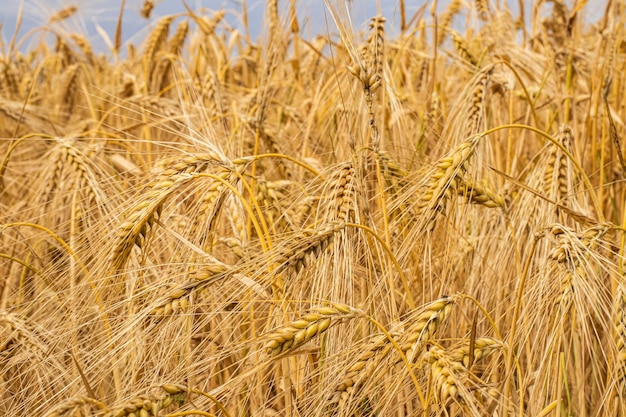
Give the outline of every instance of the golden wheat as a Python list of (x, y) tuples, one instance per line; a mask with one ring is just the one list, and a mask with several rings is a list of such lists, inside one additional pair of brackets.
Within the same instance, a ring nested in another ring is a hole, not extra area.
[[(92, 19), (89, 8), (70, 5), (39, 19), (42, 26), (4, 34), (0, 56), (0, 337), (0, 415), (93, 416), (381, 416), (475, 417), (490, 415), (624, 415), (626, 394), (624, 347), (625, 184), (621, 170), (624, 78), (623, 4), (610, 1), (596, 20), (592, 2), (520, 2), (518, 11), (487, 0), (438, 2), (414, 9), (400, 0), (400, 28), (385, 1), (371, 17), (342, 2), (325, 1), (326, 20), (320, 25), (302, 14), (297, 1), (268, 1), (260, 11), (244, 1), (236, 10), (210, 10), (183, 3), (181, 13), (155, 16), (163, 4), (145, 0), (134, 6), (150, 27), (144, 36), (128, 36), (129, 7), (122, 7), (114, 34), (99, 27), (97, 39), (79, 29)], [(260, 33), (255, 20), (264, 11), (267, 17)]]

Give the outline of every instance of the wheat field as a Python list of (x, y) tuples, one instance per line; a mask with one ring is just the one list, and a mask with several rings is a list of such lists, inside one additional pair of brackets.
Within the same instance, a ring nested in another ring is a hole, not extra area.
[[(626, 416), (626, 315), (625, 234), (626, 4), (609, 0), (599, 20), (588, 19), (594, 2), (553, 0), (522, 2), (519, 14), (488, 0), (429, 2), (415, 12), (399, 0), (395, 16), (375, 16), (355, 22), (342, 0), (325, 2), (328, 31), (308, 39), (297, 16), (298, 1), (266, 1), (264, 33), (256, 39), (227, 23), (228, 10), (193, 10), (163, 17), (152, 16), (153, 1), (145, 1), (141, 13), (152, 28), (143, 41), (123, 43), (120, 31), (108, 34), (108, 49), (99, 52), (85, 35), (64, 30), (63, 21), (81, 13), (80, 6), (57, 11), (41, 29), (52, 43), (29, 34), (2, 40), (0, 71), (0, 416), (184, 417), (435, 416)], [(246, 14), (235, 16), (247, 28)]]

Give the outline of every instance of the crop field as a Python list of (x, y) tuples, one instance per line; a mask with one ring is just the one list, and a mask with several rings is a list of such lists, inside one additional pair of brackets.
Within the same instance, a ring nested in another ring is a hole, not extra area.
[(0, 416), (204, 417), (626, 416), (626, 161), (626, 4), (609, 0), (598, 19), (589, 18), (595, 2), (554, 0), (520, 1), (515, 13), (499, 1), (451, 0), (442, 6), (430, 1), (416, 10), (399, 0), (393, 16), (374, 15), (361, 22), (350, 15), (349, 1), (325, 1), (326, 31), (306, 37), (296, 0), (270, 0), (265, 3), (263, 35), (251, 37), (246, 13), (235, 15), (242, 28), (231, 26), (232, 11), (185, 8), (183, 13), (158, 17), (152, 14), (153, 1), (144, 1), (142, 15), (151, 31), (140, 41), (123, 42), (121, 30), (101, 35), (108, 47), (100, 52), (83, 33), (67, 31), (64, 22), (82, 13), (79, 5), (57, 11), (41, 29), (0, 41)]

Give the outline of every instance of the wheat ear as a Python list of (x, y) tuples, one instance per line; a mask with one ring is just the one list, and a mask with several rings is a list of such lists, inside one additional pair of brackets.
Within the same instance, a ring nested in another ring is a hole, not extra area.
[(315, 312), (306, 315), (286, 325), (279, 330), (267, 336), (268, 340), (264, 347), (268, 351), (270, 355), (275, 356), (288, 351), (293, 351), (307, 342), (325, 332), (330, 326), (332, 321), (344, 318), (353, 317), (359, 313), (358, 310), (352, 308), (346, 305), (333, 303), (329, 306), (316, 308)]
[[(559, 147), (553, 146), (549, 156), (546, 168), (543, 177), (543, 190), (547, 197), (556, 201), (563, 205), (567, 205), (567, 200), (570, 193), (570, 180), (571, 176), (570, 161)], [(566, 149), (570, 149), (573, 142), (573, 134), (571, 130), (567, 125), (562, 125), (556, 137), (556, 138)]]
[(152, 184), (149, 188), (147, 192), (142, 195), (140, 200), (130, 209), (125, 219), (117, 229), (116, 234), (117, 235), (110, 259), (110, 263), (114, 271), (120, 270), (125, 266), (131, 252), (135, 245), (141, 249), (144, 245), (150, 229), (154, 224), (157, 218), (160, 214), (167, 199), (176, 191), (194, 178), (194, 174), (175, 174), (166, 179), (163, 179)]
[(456, 297), (445, 296), (426, 305), (423, 310), (418, 313), (417, 316), (408, 319), (407, 328), (400, 340), (402, 349), (409, 360), (414, 360), (421, 352), (426, 342), (431, 339), (439, 328), (441, 324), (449, 315), (456, 301)]
[(55, 13), (49, 18), (49, 23), (53, 23), (68, 19), (75, 15), (76, 14), (78, 10), (77, 6), (72, 5), (64, 8)]
[(190, 276), (194, 279), (170, 289), (161, 300), (156, 307), (153, 308), (150, 313), (154, 318), (163, 318), (181, 312), (185, 312), (188, 310), (190, 303), (189, 295), (199, 287), (211, 284), (217, 279), (225, 277), (232, 269), (224, 264), (214, 263), (216, 264), (206, 265), (199, 269), (192, 272)]
[(22, 346), (28, 351), (34, 354), (44, 354), (48, 351), (46, 345), (40, 341), (40, 339), (23, 318), (14, 313), (0, 312), (0, 328), (3, 334), (0, 338), (0, 353), (3, 353), (16, 346)]
[(581, 232), (577, 233), (563, 225), (558, 224), (553, 226), (551, 230), (553, 235), (557, 238), (557, 245), (552, 251), (550, 255), (553, 261), (555, 261), (558, 269), (562, 271), (560, 293), (557, 299), (557, 303), (566, 311), (573, 299), (576, 289), (576, 278), (581, 278), (585, 276), (586, 272), (586, 266), (591, 256), (591, 252), (597, 247), (598, 243), (609, 230), (609, 225), (603, 224), (593, 226)]
[(502, 342), (490, 337), (482, 337), (475, 340), (473, 346), (473, 350), (470, 354), (470, 343), (468, 342), (462, 347), (450, 350), (446, 350), (436, 346), (432, 347), (427, 354), (425, 359), (430, 365), (432, 384), (434, 388), (435, 397), (441, 404), (445, 404), (450, 400), (460, 400), (468, 402), (472, 400), (466, 394), (473, 389), (463, 384), (463, 377), (471, 373), (471, 364), (486, 357), (495, 351), (503, 348)]
[(458, 187), (460, 180), (460, 176), (466, 172), (469, 158), (473, 155), (479, 137), (477, 136), (463, 142), (449, 154), (437, 162), (434, 170), (430, 175), (424, 191), (417, 203), (417, 213), (425, 220), (426, 230), (433, 231), (437, 214), (444, 211), (447, 204), (452, 194), (457, 192)]
[(626, 394), (626, 285), (623, 281), (618, 287), (615, 299), (615, 311), (613, 317), (613, 327), (614, 331), (613, 335), (616, 348), (616, 352), (614, 361), (614, 365), (616, 369), (616, 378), (615, 397), (622, 399)]
[(389, 354), (393, 347), (389, 342), (386, 335), (377, 335), (367, 342), (358, 355), (355, 361), (350, 365), (342, 376), (340, 382), (335, 388), (335, 394), (339, 394), (339, 399), (346, 400), (363, 382), (372, 378), (380, 362)]
[(461, 178), (457, 192), (457, 194), (465, 198), (469, 203), (482, 205), (488, 208), (494, 208), (498, 207), (504, 209), (506, 205), (504, 197), (495, 192), (493, 188), (485, 181), (476, 182), (470, 179)]
[(140, 15), (145, 19), (149, 19), (153, 9), (155, 7), (154, 0), (144, 0), (142, 7), (140, 11)]
[(477, 66), (478, 62), (476, 58), (471, 54), (465, 41), (457, 31), (451, 30), (450, 33), (452, 42), (454, 46), (458, 53), (464, 61), (468, 62), (473, 68)]
[(332, 242), (334, 235), (340, 228), (340, 226), (326, 226), (320, 230), (309, 229), (305, 229), (299, 232), (293, 237), (289, 239), (272, 253), (269, 258), (271, 264), (275, 264), (277, 272), (293, 269), (298, 272), (312, 262), (312, 260), (325, 250)]
[(337, 169), (328, 181), (324, 195), (328, 195), (328, 211), (324, 218), (332, 222), (338, 221), (343, 222), (350, 222), (355, 220), (356, 212), (356, 208), (355, 201), (357, 197), (358, 189), (356, 182), (356, 171), (351, 162), (347, 163)]
[(187, 390), (184, 386), (173, 384), (165, 384), (161, 386), (163, 393), (145, 395), (139, 396), (125, 403), (114, 407), (105, 417), (155, 417), (159, 415), (160, 411), (174, 404), (181, 404), (185, 401)]
[[(434, 336), (441, 324), (449, 315), (457, 298), (445, 296), (426, 305), (415, 314), (403, 321), (402, 326), (407, 330), (399, 334), (395, 332), (401, 349), (409, 361), (413, 362), (418, 357), (426, 343)], [(377, 335), (369, 342), (365, 346), (355, 361), (345, 372), (335, 390), (344, 400), (356, 390), (361, 383), (372, 378), (380, 362), (393, 351), (393, 346), (389, 341), (386, 335)]]
[(43, 417), (57, 417), (81, 415), (83, 414), (77, 414), (77, 408), (87, 406), (93, 407), (106, 412), (107, 410), (106, 405), (95, 399), (87, 397), (79, 397), (75, 398), (70, 398), (63, 401), (52, 408), (43, 414)]

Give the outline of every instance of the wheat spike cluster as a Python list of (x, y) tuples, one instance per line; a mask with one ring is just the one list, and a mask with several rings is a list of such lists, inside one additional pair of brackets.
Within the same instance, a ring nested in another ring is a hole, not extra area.
[(149, 28), (143, 38), (110, 32), (104, 44), (67, 24), (85, 19), (82, 6), (70, 6), (46, 16), (44, 26), (19, 36), (5, 33), (0, 43), (0, 416), (95, 417), (203, 416), (284, 417), (626, 416), (626, 125), (626, 4), (610, 0), (598, 15), (596, 2), (553, 0), (520, 3), (514, 13), (505, 2), (479, 1), (428, 2), (419, 9), (398, 0), (393, 11), (365, 17), (352, 11), (350, 2), (331, 0), (318, 3), (327, 19), (326, 27), (313, 36), (297, 0), (268, 0), (262, 34), (250, 35), (245, 1), (238, 11), (196, 8), (188, 1), (178, 14), (159, 15), (159, 2), (138, 2), (133, 18), (128, 8), (118, 19), (141, 19)]

